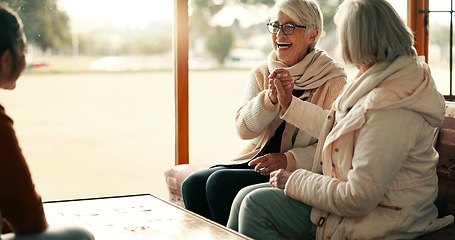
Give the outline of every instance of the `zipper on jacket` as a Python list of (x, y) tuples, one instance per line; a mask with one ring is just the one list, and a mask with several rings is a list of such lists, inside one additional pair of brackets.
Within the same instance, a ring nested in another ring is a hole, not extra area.
[(330, 214), (331, 213), (327, 213), (325, 214), (322, 216), (321, 216), (316, 225), (319, 227), (322, 227), (324, 224), (326, 220)]
[(401, 207), (393, 206), (387, 206), (382, 204), (378, 204), (379, 207), (382, 207), (394, 210), (398, 210), (396, 211), (401, 210), (403, 209)]

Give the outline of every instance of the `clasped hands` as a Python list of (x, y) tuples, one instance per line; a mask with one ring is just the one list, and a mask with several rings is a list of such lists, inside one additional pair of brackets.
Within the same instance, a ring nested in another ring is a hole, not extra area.
[(278, 68), (273, 71), (269, 76), (269, 97), (272, 103), (275, 104), (279, 103), (283, 110), (286, 111), (288, 108), (292, 100), (292, 93), (294, 86), (294, 82), (293, 77), (287, 69)]

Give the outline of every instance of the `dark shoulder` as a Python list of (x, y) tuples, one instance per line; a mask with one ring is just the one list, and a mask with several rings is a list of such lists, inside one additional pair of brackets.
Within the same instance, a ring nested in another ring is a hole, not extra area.
[(2, 125), (6, 122), (6, 123), (11, 124), (13, 123), (13, 120), (7, 115), (4, 107), (0, 104), (0, 121)]

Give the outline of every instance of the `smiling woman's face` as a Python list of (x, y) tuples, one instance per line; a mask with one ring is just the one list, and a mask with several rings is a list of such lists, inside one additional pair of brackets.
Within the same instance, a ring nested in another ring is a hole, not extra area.
[[(308, 52), (309, 45), (315, 40), (310, 36), (313, 34), (306, 34), (306, 29), (302, 28), (296, 27), (292, 35), (285, 35), (281, 29), (275, 34), (272, 34), (272, 43), (277, 55), (278, 59), (285, 63), (288, 66), (292, 66), (301, 61), (305, 57)], [(279, 11), (276, 16), (276, 18), (269, 21), (282, 25), (282, 24), (291, 23), (297, 25), (289, 16), (285, 14), (281, 11)]]

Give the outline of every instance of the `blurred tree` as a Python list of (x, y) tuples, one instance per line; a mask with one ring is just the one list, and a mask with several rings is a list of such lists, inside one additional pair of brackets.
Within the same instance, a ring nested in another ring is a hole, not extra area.
[[(212, 17), (226, 6), (235, 4), (243, 6), (260, 5), (270, 8), (275, 4), (276, 0), (239, 0), (235, 1), (227, 0), (189, 0), (190, 10), (189, 24), (190, 38), (190, 49), (196, 49), (196, 43), (202, 41), (207, 51), (218, 60), (219, 63), (225, 62), (219, 58), (227, 55), (233, 46), (243, 46), (246, 44), (237, 44), (241, 42), (245, 43), (255, 35), (268, 34), (264, 24), (258, 24), (252, 25), (248, 28), (244, 29), (239, 26), (238, 21), (234, 21), (234, 25), (230, 26), (231, 32), (228, 39), (223, 39), (219, 36), (229, 33), (227, 29), (223, 29), (216, 26), (211, 26), (210, 23)], [(324, 16), (324, 30), (328, 33), (335, 33), (335, 25), (333, 21), (333, 17), (339, 5), (344, 0), (318, 0)], [(228, 44), (222, 43), (222, 40), (233, 41)]]
[(326, 32), (330, 32), (334, 31), (336, 27), (333, 18), (336, 12), (338, 7), (343, 1), (344, 0), (321, 0), (317, 1), (319, 2), (321, 9), (323, 13), (324, 28)]
[(264, 4), (268, 6), (273, 6), (275, 4), (275, 0), (240, 0), (240, 3), (247, 5), (260, 4)]
[(223, 65), (226, 57), (229, 53), (231, 49), (234, 39), (230, 27), (224, 27), (218, 26), (213, 28), (212, 28), (208, 37), (207, 44), (207, 49), (211, 54), (217, 60), (220, 65)]
[[(234, 29), (228, 29), (224, 27), (214, 26), (210, 26), (210, 21), (214, 15), (220, 11), (228, 4), (252, 5), (253, 4), (264, 4), (271, 7), (276, 2), (273, 0), (239, 0), (241, 2), (229, 0), (189, 0), (190, 10), (189, 22), (190, 48), (195, 49), (198, 41), (203, 41), (207, 51), (214, 57), (215, 57), (220, 64), (224, 64), (224, 59), (230, 51), (233, 45), (234, 40), (234, 36), (232, 32)], [(224, 40), (223, 37), (227, 37)]]
[(59, 10), (57, 6), (57, 0), (1, 0), (4, 2), (18, 13), (24, 24), (24, 29), (27, 39), (27, 41), (32, 43), (40, 48), (44, 51), (49, 50), (47, 49), (59, 50), (70, 47), (72, 42), (69, 24), (69, 18), (66, 12)]
[(201, 37), (206, 38), (208, 31), (211, 27), (209, 24), (210, 19), (219, 11), (223, 8), (225, 4), (225, 0), (189, 0), (190, 8), (189, 24), (190, 40), (190, 44), (194, 44), (195, 40)]

